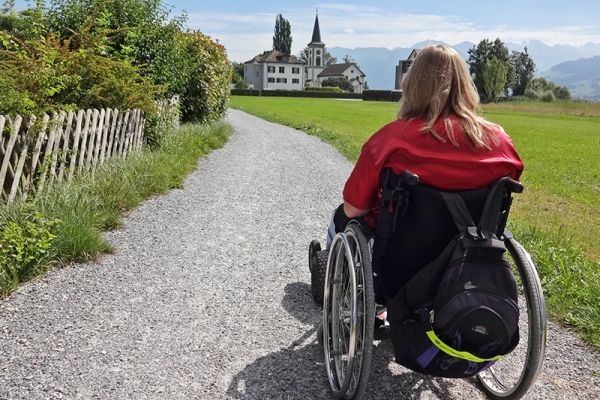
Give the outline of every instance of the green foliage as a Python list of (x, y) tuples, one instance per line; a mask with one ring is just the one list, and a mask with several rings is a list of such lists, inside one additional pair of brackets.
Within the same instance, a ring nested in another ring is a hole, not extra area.
[(512, 85), (515, 74), (514, 67), (510, 61), (509, 52), (503, 42), (498, 38), (493, 42), (485, 38), (478, 45), (468, 50), (469, 58), (467, 63), (470, 67), (470, 71), (479, 94), (483, 101), (488, 101), (485, 85), (484, 73), (486, 66), (486, 62), (494, 57), (502, 63), (506, 70), (506, 81), (504, 87), (505, 94), (508, 95), (508, 90)]
[(198, 31), (190, 31), (183, 34), (186, 44), (186, 48), (189, 58), (187, 66), (189, 73), (189, 79), (182, 99), (182, 120), (188, 122), (202, 122), (211, 121), (221, 118), (226, 112), (229, 102), (229, 88), (231, 76), (231, 67), (227, 58), (225, 48), (221, 45), (212, 41), (210, 37)]
[(336, 86), (316, 87), (311, 86), (307, 86), (304, 91), (323, 92), (327, 92), (342, 93), (342, 89)]
[(146, 0), (142, 1), (132, 0), (53, 0), (47, 13), (48, 29), (57, 33), (61, 39), (70, 39), (87, 25), (87, 20), (90, 15), (102, 16), (105, 21), (104, 28), (113, 32), (110, 38), (111, 49), (107, 52), (117, 58), (130, 60), (132, 64), (141, 68), (140, 73), (149, 79), (152, 84), (166, 86), (166, 97), (184, 92), (188, 77), (185, 72), (186, 53), (179, 32), (183, 30), (186, 16), (179, 16), (169, 20), (170, 10), (165, 7), (161, 0)]
[(511, 87), (513, 96), (517, 96), (524, 95), (526, 88), (533, 78), (536, 71), (535, 64), (527, 52), (527, 47), (525, 47), (523, 52), (513, 51), (511, 54), (510, 59), (515, 71), (515, 78)]
[(336, 87), (340, 88), (343, 92), (354, 92), (354, 88), (351, 82), (348, 78), (344, 77), (331, 77), (333, 78), (328, 78), (321, 82), (321, 87)]
[(287, 54), (291, 54), (292, 41), (291, 32), (291, 26), (288, 20), (284, 19), (281, 13), (276, 17), (275, 26), (273, 40), (273, 49)]
[(235, 89), (246, 89), (250, 86), (244, 80), (244, 63), (231, 62), (232, 72), (232, 81), (235, 85)]
[(570, 100), (571, 96), (570, 92), (566, 86), (561, 87), (550, 81), (548, 81), (544, 78), (534, 78), (529, 83), (524, 94), (527, 98), (534, 100), (540, 100), (546, 102), (551, 102), (556, 99), (563, 100)]
[(486, 64), (483, 72), (484, 88), (485, 86), (486, 97), (489, 101), (494, 102), (498, 100), (499, 95), (503, 92), (506, 81), (506, 69), (501, 61), (494, 57), (490, 59), (486, 60)]
[[(15, 36), (0, 32), (0, 57), (3, 61), (0, 65), (0, 85), (12, 84), (15, 91), (20, 93), (17, 104), (0, 101), (0, 114), (29, 113), (38, 114), (80, 108), (117, 108), (122, 110), (134, 108), (142, 108), (148, 116), (155, 112), (154, 97), (161, 93), (162, 89), (152, 84), (139, 74), (139, 69), (133, 66), (130, 61), (107, 57), (106, 53), (110, 50), (110, 31), (106, 26), (106, 19), (101, 16), (95, 19), (88, 17), (87, 24), (79, 31), (74, 33), (70, 39), (62, 40), (53, 32), (33, 39), (21, 40)], [(22, 105), (24, 110), (16, 109)], [(45, 30), (39, 27), (40, 32)]]
[(55, 233), (61, 222), (57, 219), (51, 220), (46, 219), (42, 213), (32, 211), (30, 205), (22, 205), (13, 214), (0, 209), (0, 295), (6, 294), (18, 286), (18, 284), (30, 278), (47, 267), (53, 258), (55, 253), (52, 247), (53, 242), (56, 237)]

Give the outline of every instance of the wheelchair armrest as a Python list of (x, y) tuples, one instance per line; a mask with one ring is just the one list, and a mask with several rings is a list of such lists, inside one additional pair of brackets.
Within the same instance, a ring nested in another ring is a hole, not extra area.
[(508, 178), (505, 183), (505, 188), (509, 191), (515, 193), (522, 193), (524, 189), (524, 187), (522, 183), (512, 179), (513, 178)]

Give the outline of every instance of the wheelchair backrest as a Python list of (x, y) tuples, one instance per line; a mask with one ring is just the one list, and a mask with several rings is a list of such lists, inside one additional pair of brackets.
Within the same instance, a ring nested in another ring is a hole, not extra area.
[[(409, 201), (405, 211), (395, 217), (394, 228), (384, 253), (380, 249), (378, 237), (376, 236), (374, 251), (378, 258), (376, 268), (382, 277), (381, 281), (387, 294), (392, 296), (413, 277), (415, 273), (439, 256), (458, 231), (458, 230), (438, 189), (419, 184), (415, 186), (406, 185), (405, 189), (411, 193), (408, 197)], [(494, 210), (492, 215), (482, 216), (482, 213), (490, 188), (486, 188), (456, 192), (464, 201), (471, 216), (474, 221), (481, 221), (483, 217), (496, 229), (491, 229), (499, 234), (504, 231), (504, 226), (510, 204), (510, 195), (504, 188), (503, 184), (494, 188), (499, 192), (492, 196), (497, 206), (487, 208)]]

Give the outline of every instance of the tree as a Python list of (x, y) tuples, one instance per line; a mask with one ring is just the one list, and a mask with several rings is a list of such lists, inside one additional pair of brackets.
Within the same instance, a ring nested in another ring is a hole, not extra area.
[(354, 92), (354, 88), (350, 80), (349, 80), (345, 77), (334, 77), (332, 78), (328, 78), (324, 80), (321, 84), (322, 87), (338, 87), (342, 90), (348, 92)]
[(529, 83), (534, 77), (536, 70), (535, 64), (528, 54), (527, 51), (527, 47), (525, 47), (523, 52), (513, 51), (510, 57), (511, 62), (514, 68), (515, 73), (514, 77), (514, 81), (511, 87), (513, 96), (525, 95), (525, 90)]
[(12, 13), (14, 9), (15, 5), (15, 1), (13, 0), (5, 0), (1, 8), (0, 9), (0, 15), (8, 15)]
[(346, 55), (343, 59), (344, 63), (354, 63), (354, 60), (352, 56), (348, 55)]
[[(337, 58), (332, 56), (327, 49), (326, 47), (324, 50), (323, 61), (323, 65), (326, 67), (337, 63)], [(307, 63), (309, 62), (309, 49), (307, 45), (298, 55), (298, 59)]]
[(468, 50), (469, 58), (466, 63), (470, 66), (470, 71), (479, 94), (484, 101), (487, 100), (486, 96), (484, 76), (483, 76), (487, 61), (495, 57), (503, 64), (506, 70), (506, 81), (504, 85), (504, 91), (508, 96), (508, 90), (512, 85), (514, 78), (514, 69), (510, 61), (509, 51), (501, 40), (498, 38), (493, 42), (487, 39), (483, 39), (478, 45)]
[(535, 100), (539, 100), (547, 102), (551, 102), (555, 99), (566, 100), (571, 100), (571, 95), (569, 89), (565, 86), (560, 87), (553, 82), (548, 81), (544, 78), (534, 78), (529, 83), (525, 91), (524, 95), (529, 98)]
[(292, 41), (291, 32), (291, 27), (289, 21), (283, 18), (282, 14), (279, 14), (276, 19), (273, 40), (273, 50), (276, 50), (286, 54), (291, 54)]
[(483, 73), (483, 77), (486, 95), (488, 100), (492, 102), (497, 101), (498, 97), (504, 90), (504, 86), (506, 82), (506, 69), (501, 61), (494, 57), (490, 60), (487, 60)]

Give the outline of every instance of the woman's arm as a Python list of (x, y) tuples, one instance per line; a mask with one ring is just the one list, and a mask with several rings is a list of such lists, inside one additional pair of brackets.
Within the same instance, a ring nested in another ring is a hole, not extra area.
[(364, 216), (370, 212), (370, 210), (362, 210), (358, 209), (351, 205), (346, 201), (344, 201), (343, 207), (345, 215), (350, 219)]

